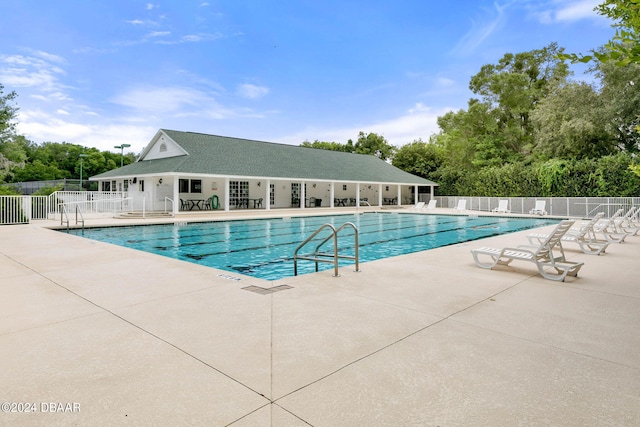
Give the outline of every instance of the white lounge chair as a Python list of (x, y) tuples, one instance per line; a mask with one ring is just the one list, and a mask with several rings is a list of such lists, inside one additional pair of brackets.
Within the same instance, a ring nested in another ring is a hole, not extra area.
[[(491, 269), (497, 265), (509, 265), (512, 261), (517, 260), (532, 262), (536, 265), (539, 273), (546, 279), (558, 281), (564, 281), (567, 275), (576, 276), (578, 272), (584, 263), (580, 262), (574, 262), (566, 260), (562, 246), (561, 239), (572, 226), (575, 221), (571, 220), (564, 220), (560, 222), (549, 236), (538, 245), (534, 246), (528, 245), (522, 245), (515, 248), (506, 247), (501, 249), (497, 248), (485, 247), (471, 250), (475, 262), (477, 266), (482, 268)], [(478, 256), (487, 256), (492, 260), (489, 262), (481, 262)], [(549, 271), (554, 269), (556, 273)]]
[(614, 223), (617, 231), (626, 233), (629, 235), (633, 236), (637, 235), (638, 231), (640, 230), (640, 226), (635, 225), (632, 220), (637, 214), (635, 207), (631, 207), (624, 216), (614, 219)]
[(496, 213), (508, 213), (512, 212), (508, 209), (508, 205), (509, 201), (507, 200), (500, 200), (499, 203), (498, 207), (494, 208), (492, 211)]
[(615, 243), (623, 243), (629, 234), (619, 229), (616, 224), (616, 220), (622, 216), (623, 209), (619, 209), (619, 210), (615, 212), (613, 216), (609, 218), (602, 219), (595, 224), (593, 228), (595, 234), (601, 234), (607, 241)]
[(418, 203), (410, 209), (415, 210), (419, 210), (424, 208), (425, 204), (425, 202), (418, 202)]
[[(581, 250), (586, 254), (590, 254), (599, 255), (605, 252), (606, 249), (611, 242), (607, 240), (599, 239), (595, 236), (594, 225), (603, 217), (604, 213), (600, 212), (592, 219), (585, 224), (578, 228), (572, 228), (561, 238), (562, 242), (569, 242), (578, 244)], [(541, 244), (541, 242), (550, 236), (546, 234), (533, 233), (527, 235), (527, 238), (531, 244)]]
[(546, 201), (544, 200), (536, 200), (535, 207), (528, 213), (532, 214), (545, 215), (547, 214), (546, 210)]
[(434, 209), (436, 208), (437, 200), (435, 199), (431, 199), (425, 209)]
[(454, 210), (459, 211), (465, 211), (466, 209), (466, 205), (467, 201), (466, 199), (462, 199), (460, 200), (459, 200), (458, 204), (454, 209)]

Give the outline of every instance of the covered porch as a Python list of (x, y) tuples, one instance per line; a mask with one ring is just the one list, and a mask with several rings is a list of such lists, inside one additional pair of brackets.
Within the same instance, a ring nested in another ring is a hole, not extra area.
[(174, 212), (218, 210), (226, 211), (244, 209), (268, 210), (282, 208), (295, 208), (304, 209), (321, 207), (400, 206), (413, 205), (421, 201), (427, 201), (433, 197), (435, 185), (424, 186), (408, 183), (365, 182), (332, 180), (286, 179), (267, 177), (232, 176), (188, 174), (165, 174), (161, 175), (134, 176), (100, 180), (99, 191), (125, 191), (132, 200), (134, 206), (153, 211), (170, 210)]

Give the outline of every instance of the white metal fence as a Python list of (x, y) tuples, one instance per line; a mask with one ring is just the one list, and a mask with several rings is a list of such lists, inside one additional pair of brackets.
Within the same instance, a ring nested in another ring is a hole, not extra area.
[[(116, 192), (58, 191), (48, 196), (0, 196), (0, 225), (28, 223), (35, 220), (62, 218), (61, 204), (65, 204), (68, 211), (75, 211), (76, 207), (84, 214), (99, 213), (115, 214), (134, 210), (132, 199), (126, 197), (126, 193)], [(480, 197), (436, 196), (438, 207), (453, 208), (457, 206), (459, 200), (463, 199), (467, 200), (467, 210), (490, 212), (498, 206), (500, 200), (508, 200), (508, 208), (512, 213), (527, 214), (533, 209), (537, 200), (543, 200), (547, 203), (545, 208), (549, 215), (564, 217), (592, 217), (598, 212), (604, 212), (607, 217), (613, 215), (620, 207), (626, 211), (633, 206), (640, 206), (640, 197), (581, 197), (568, 198), (556, 197), (552, 198), (494, 197)], [(145, 209), (143, 204), (140, 208)]]
[(0, 225), (20, 224), (29, 223), (33, 220), (53, 219), (58, 215), (62, 215), (61, 205), (66, 205), (68, 210), (77, 208), (84, 213), (115, 213), (132, 210), (131, 199), (126, 199), (126, 193), (120, 192), (111, 192), (59, 191), (47, 196), (0, 196)]
[(640, 206), (640, 197), (534, 197), (471, 197), (449, 196), (436, 196), (438, 207), (455, 208), (460, 200), (467, 200), (466, 206), (467, 210), (490, 212), (498, 206), (500, 200), (508, 200), (508, 208), (512, 213), (527, 214), (533, 209), (537, 200), (544, 200), (546, 204), (545, 209), (549, 215), (564, 217), (592, 217), (598, 212), (604, 212), (605, 216), (609, 217), (622, 208), (625, 212), (633, 206)]

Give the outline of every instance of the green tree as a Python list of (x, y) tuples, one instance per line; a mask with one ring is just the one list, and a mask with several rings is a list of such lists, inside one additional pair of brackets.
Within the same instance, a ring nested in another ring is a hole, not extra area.
[(4, 95), (4, 86), (0, 83), (0, 183), (6, 180), (10, 171), (14, 166), (25, 162), (27, 157), (24, 148), (26, 144), (24, 137), (17, 135), (15, 131), (16, 117), (18, 109), (13, 103), (17, 95), (14, 91)]
[(396, 149), (393, 145), (389, 144), (384, 137), (373, 133), (366, 134), (363, 132), (359, 132), (358, 139), (354, 147), (354, 152), (360, 154), (374, 155), (379, 158), (386, 161), (392, 159)]
[(579, 83), (572, 82), (561, 87), (541, 100), (531, 114), (531, 118), (535, 131), (535, 154), (544, 160), (554, 158), (570, 159), (574, 158), (597, 157), (614, 153), (615, 147), (615, 141), (607, 130), (609, 121), (604, 113), (605, 107), (602, 97), (589, 85), (583, 82)]
[(614, 195), (624, 197), (635, 197), (640, 195), (640, 173), (635, 174), (632, 169), (633, 155), (625, 152), (609, 156), (605, 156), (596, 160), (596, 168), (594, 173), (597, 181), (597, 188), (595, 196), (609, 196)]
[(342, 144), (335, 142), (327, 142), (315, 140), (313, 143), (307, 142), (309, 141), (305, 141), (299, 146), (310, 148), (321, 149), (335, 151), (346, 152), (350, 153), (354, 152), (353, 142), (350, 139), (346, 144)]
[(472, 98), (469, 102), (468, 110), (460, 110), (456, 112), (449, 112), (437, 119), (441, 132), (433, 138), (435, 143), (443, 148), (447, 164), (459, 168), (471, 169), (489, 164), (501, 164), (507, 155), (503, 151), (501, 144), (494, 140), (492, 144), (486, 144), (492, 137), (501, 138), (497, 133), (496, 120), (492, 118), (488, 105)]
[(611, 62), (596, 63), (592, 70), (601, 83), (600, 97), (601, 101), (599, 113), (604, 120), (608, 122), (610, 131), (619, 149), (633, 153), (640, 153), (640, 133), (638, 129), (640, 122), (640, 70), (640, 64), (632, 63), (623, 67), (615, 65)]
[(67, 178), (68, 173), (65, 171), (52, 164), (43, 163), (40, 159), (26, 164), (21, 168), (14, 168), (12, 180), (14, 182), (37, 181), (42, 180), (51, 180)]
[(9, 137), (15, 134), (15, 120), (18, 109), (12, 103), (18, 95), (13, 91), (5, 95), (4, 92), (4, 86), (0, 83), (0, 143), (2, 143)]
[[(530, 114), (539, 101), (565, 82), (570, 73), (567, 65), (557, 58), (562, 49), (553, 43), (544, 48), (516, 54), (505, 54), (498, 64), (484, 65), (479, 72), (471, 78), (469, 88), (490, 106), (488, 110), (495, 118), (498, 127), (496, 135), (502, 136), (482, 141), (485, 145), (483, 151), (501, 153), (506, 149), (510, 155), (506, 160), (516, 160), (529, 153), (533, 144), (533, 126), (530, 119)], [(486, 147), (487, 143), (496, 147)]]
[(614, 37), (600, 50), (592, 50), (590, 55), (560, 53), (558, 57), (563, 60), (569, 60), (573, 62), (589, 62), (593, 60), (600, 62), (611, 62), (619, 66), (625, 66), (633, 63), (640, 64), (640, 2), (637, 0), (607, 0), (593, 8), (597, 13), (614, 21), (612, 25), (616, 30)]
[(392, 165), (412, 174), (425, 178), (430, 178), (437, 169), (444, 163), (444, 159), (442, 149), (433, 143), (426, 143), (421, 140), (418, 140), (403, 146), (398, 149), (392, 161)]

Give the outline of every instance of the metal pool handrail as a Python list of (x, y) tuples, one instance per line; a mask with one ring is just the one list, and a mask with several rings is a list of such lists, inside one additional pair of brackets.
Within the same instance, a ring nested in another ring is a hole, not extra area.
[[(338, 258), (355, 260), (355, 271), (359, 272), (358, 233), (358, 229), (353, 223), (347, 222), (337, 229), (331, 224), (327, 223), (322, 225), (296, 248), (293, 255), (294, 265), (294, 276), (297, 276), (297, 259), (314, 261), (316, 266), (315, 270), (318, 271), (318, 262), (334, 263), (334, 277), (339, 277), (338, 266)], [(355, 256), (338, 255), (338, 233), (344, 228), (349, 226), (354, 229)], [(322, 231), (326, 228), (331, 229), (331, 234), (320, 243), (316, 247), (312, 256), (299, 256), (297, 252)], [(333, 253), (329, 253), (319, 252), (320, 248), (331, 239), (333, 237), (333, 244), (334, 248)], [(321, 257), (331, 258), (333, 259), (325, 259)]]
[[(70, 221), (67, 208), (67, 204), (63, 203), (60, 203), (61, 217), (61, 225), (65, 224), (64, 218), (66, 217), (67, 232), (69, 231), (70, 225)], [(85, 221), (82, 211), (76, 203), (75, 208), (75, 222), (76, 226), (80, 221), (82, 226), (82, 230), (84, 231)], [(80, 214), (80, 220), (78, 218), (78, 214)]]

